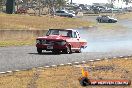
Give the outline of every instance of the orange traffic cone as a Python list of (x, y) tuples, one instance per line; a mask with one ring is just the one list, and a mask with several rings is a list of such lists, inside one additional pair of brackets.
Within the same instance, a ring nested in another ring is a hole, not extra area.
[(82, 68), (82, 76), (84, 77), (88, 77), (89, 76), (89, 72), (84, 70), (84, 68)]

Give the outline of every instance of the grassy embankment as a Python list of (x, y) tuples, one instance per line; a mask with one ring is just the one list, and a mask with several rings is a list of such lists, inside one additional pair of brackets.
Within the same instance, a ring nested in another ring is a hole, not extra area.
[[(37, 69), (35, 68), (31, 70), (27, 71), (13, 72), (15, 73), (1, 74), (0, 77), (0, 88), (33, 88), (31, 87), (40, 88), (82, 88), (79, 83), (78, 80), (78, 79), (81, 75), (81, 69), (74, 66), (59, 66), (61, 67), (53, 68), (45, 68)], [(93, 79), (127, 79), (132, 80), (132, 68), (131, 70), (132, 64), (132, 58), (130, 59), (115, 59), (99, 61), (95, 62), (91, 62), (87, 63), (87, 65), (91, 65), (93, 67), (91, 71), (89, 72), (90, 74), (90, 78)], [(132, 85), (128, 86), (90, 86), (90, 88), (127, 88), (131, 88), (132, 86)]]
[(132, 12), (128, 12), (124, 13), (106, 13), (94, 14), (84, 14), (84, 16), (95, 16), (104, 15), (108, 15), (113, 16), (119, 19), (132, 19)]
[(119, 19), (127, 19), (132, 20), (132, 12), (127, 12), (129, 13), (120, 14), (114, 15)]
[[(13, 14), (13, 15), (4, 14), (0, 14), (0, 30), (46, 30), (52, 28), (59, 28), (63, 29), (64, 28), (74, 28), (83, 27), (87, 27), (91, 25), (93, 25), (93, 23), (86, 21), (78, 20), (80, 19), (71, 18), (57, 17), (57, 16), (53, 18), (54, 17), (48, 16), (44, 16), (40, 17), (36, 16), (20, 15)], [(0, 37), (0, 46), (22, 45), (30, 45), (34, 43), (35, 41), (33, 40), (37, 37), (34, 35), (32, 37), (32, 34), (27, 34), (29, 35), (24, 34), (27, 36), (31, 36), (29, 37), (21, 36), (21, 37), (20, 39), (17, 38), (17, 40), (12, 38), (13, 37), (9, 37), (14, 35), (14, 34), (10, 34), (10, 36), (5, 34), (2, 39)], [(16, 37), (19, 37), (20, 35), (19, 34), (15, 34), (15, 38)]]
[[(95, 25), (96, 24), (87, 21), (71, 18), (57, 17), (45, 16), (40, 17), (36, 16), (20, 15), (12, 14), (14, 15), (2, 14), (1, 12), (0, 17), (0, 30), (42, 30), (46, 30), (50, 28), (70, 28), (87, 27), (93, 25)], [(9, 32), (11, 33), (5, 33), (4, 35), (0, 35), (0, 47), (5, 46), (14, 46), (29, 45), (33, 45), (35, 43), (35, 39), (38, 35), (37, 36), (31, 33), (28, 33), (20, 34), (20, 31), (19, 33), (15, 33), (15, 36), (13, 32)], [(99, 28), (108, 29), (126, 29), (123, 26), (118, 24), (119, 23), (113, 24), (109, 24), (103, 23), (101, 24), (97, 24), (97, 25)], [(132, 13), (127, 13), (123, 14), (115, 14), (115, 17), (118, 19), (132, 19)], [(42, 36), (41, 34), (40, 36)], [(1, 31), (0, 32), (1, 34)], [(17, 38), (18, 37), (20, 38)]]
[(93, 23), (89, 22), (83, 21), (76, 19), (73, 18), (59, 17), (44, 16), (40, 17), (36, 16), (20, 15), (13, 14), (13, 15), (4, 14), (0, 14), (1, 23), (0, 24), (0, 29), (5, 29), (3, 30), (9, 29), (13, 29), (11, 30), (15, 29), (20, 30), (18, 29), (26, 30), (24, 29), (31, 30), (43, 30), (51, 28), (71, 28), (86, 27), (90, 26)]

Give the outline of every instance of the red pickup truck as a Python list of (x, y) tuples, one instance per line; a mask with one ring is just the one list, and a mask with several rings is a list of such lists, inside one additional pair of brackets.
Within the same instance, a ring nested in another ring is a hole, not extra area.
[(58, 53), (62, 52), (64, 53), (71, 54), (73, 52), (81, 53), (82, 48), (86, 48), (87, 46), (87, 41), (85, 39), (81, 39), (79, 35), (79, 32), (75, 30), (71, 29), (49, 29), (49, 30), (46, 35), (47, 36), (39, 37), (37, 38), (36, 41), (37, 52), (40, 54), (42, 53), (42, 50), (51, 51), (54, 53)]

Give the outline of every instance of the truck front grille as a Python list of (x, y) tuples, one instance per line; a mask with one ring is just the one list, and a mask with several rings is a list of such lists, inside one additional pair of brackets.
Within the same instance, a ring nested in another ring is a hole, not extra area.
[(63, 41), (58, 41), (46, 40), (40, 40), (40, 44), (44, 44), (53, 45), (61, 45), (61, 42)]

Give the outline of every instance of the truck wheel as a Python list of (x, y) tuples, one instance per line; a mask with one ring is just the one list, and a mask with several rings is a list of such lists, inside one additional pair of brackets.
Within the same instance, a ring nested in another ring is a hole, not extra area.
[(66, 54), (71, 54), (72, 53), (70, 45), (69, 47), (68, 45), (65, 51)]
[(53, 50), (52, 53), (55, 54), (60, 54), (60, 51), (58, 50)]
[(42, 52), (42, 49), (41, 48), (37, 48), (38, 55), (39, 54), (43, 53)]
[(82, 52), (82, 48), (80, 47), (81, 48), (77, 51), (74, 52), (78, 53), (81, 53)]

